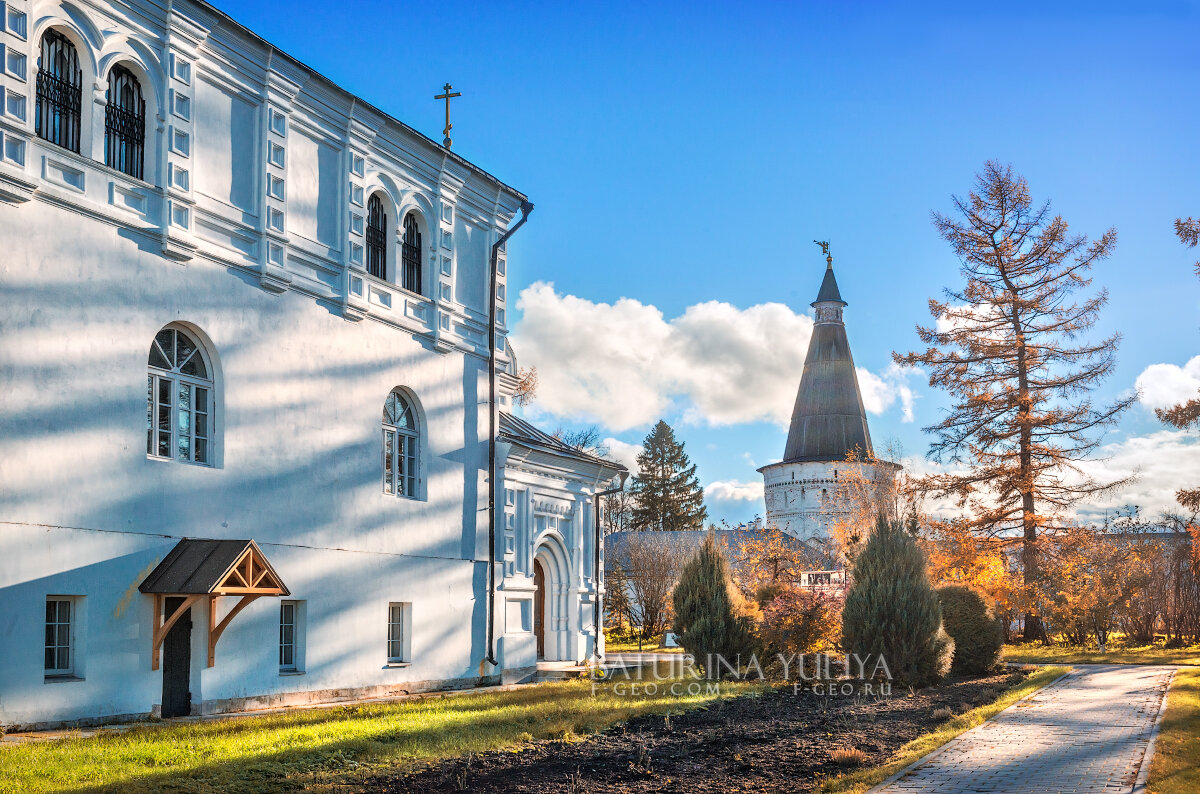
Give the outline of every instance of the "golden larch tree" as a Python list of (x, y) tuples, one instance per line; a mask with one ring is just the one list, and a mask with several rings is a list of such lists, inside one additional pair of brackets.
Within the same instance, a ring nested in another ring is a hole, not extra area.
[[(949, 469), (919, 479), (915, 484), (925, 494), (956, 499), (971, 530), (985, 536), (1021, 539), (1024, 588), (1033, 594), (1039, 577), (1038, 533), (1064, 526), (1067, 509), (1082, 499), (1113, 488), (1118, 482), (1101, 482), (1085, 474), (1077, 464), (1091, 457), (1101, 442), (1102, 431), (1137, 399), (1132, 395), (1098, 406), (1090, 393), (1113, 369), (1119, 334), (1092, 341), (1086, 340), (1108, 298), (1105, 290), (1082, 294), (1090, 285), (1092, 266), (1110, 255), (1118, 237), (1113, 228), (1091, 243), (1085, 235), (1071, 234), (1063, 217), (1051, 214), (1049, 202), (1035, 207), (1026, 180), (1007, 165), (988, 161), (967, 198), (954, 197), (955, 217), (933, 212), (934, 225), (959, 258), (965, 285), (945, 290), (945, 299), (928, 301), (935, 325), (916, 328), (926, 350), (893, 356), (898, 363), (925, 368), (931, 386), (946, 391), (953, 401), (943, 420), (925, 430), (934, 434), (928, 457)], [(1026, 637), (1042, 635), (1041, 621), (1035, 612), (1026, 615)]]

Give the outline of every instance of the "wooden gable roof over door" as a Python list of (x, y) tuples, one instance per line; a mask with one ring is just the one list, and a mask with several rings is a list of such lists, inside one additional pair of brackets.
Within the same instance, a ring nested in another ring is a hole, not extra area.
[[(154, 608), (151, 669), (158, 670), (162, 644), (168, 632), (195, 604), (204, 600), (208, 600), (208, 667), (215, 666), (215, 645), (232, 620), (253, 601), (264, 596), (287, 596), (291, 593), (253, 540), (224, 540), (183, 538), (138, 587), (141, 592), (154, 597)], [(217, 621), (217, 602), (221, 596), (240, 596), (239, 602)], [(167, 615), (168, 596), (182, 597), (182, 601)]]
[(139, 586), (141, 593), (171, 595), (248, 595), (285, 596), (291, 593), (271, 566), (262, 551), (253, 540), (222, 540), (183, 538)]

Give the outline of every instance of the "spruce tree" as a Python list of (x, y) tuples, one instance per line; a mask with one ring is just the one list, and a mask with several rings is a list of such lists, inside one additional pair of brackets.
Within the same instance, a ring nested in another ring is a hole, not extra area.
[(954, 643), (944, 630), (938, 598), (928, 579), (925, 555), (911, 534), (897, 521), (891, 521), (881, 513), (874, 529), (855, 561), (851, 588), (847, 594), (842, 617), (842, 650), (866, 660), (866, 673), (870, 675), (882, 656), (897, 683), (919, 687), (934, 683), (945, 676), (951, 665)]
[(683, 443), (676, 440), (673, 430), (665, 421), (660, 420), (643, 442), (643, 451), (637, 456), (638, 472), (633, 479), (631, 490), (633, 496), (632, 525), (634, 529), (665, 530), (701, 530), (707, 518), (703, 491), (696, 476), (696, 467), (685, 453)]
[(739, 654), (744, 662), (754, 650), (749, 621), (743, 614), (744, 605), (741, 596), (732, 582), (728, 565), (716, 541), (715, 534), (709, 530), (700, 547), (684, 566), (673, 593), (674, 630), (682, 647), (694, 657), (696, 663), (711, 676), (720, 676), (723, 668), (715, 661), (718, 654), (731, 666), (737, 666)]

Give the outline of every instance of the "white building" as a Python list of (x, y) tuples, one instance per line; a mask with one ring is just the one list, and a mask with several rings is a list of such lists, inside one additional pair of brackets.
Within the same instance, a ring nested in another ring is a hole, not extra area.
[[(207, 713), (471, 684), (522, 676), (537, 658), (578, 661), (596, 654), (595, 608), (599, 586), (592, 496), (612, 484), (621, 467), (567, 448), (507, 414), (517, 365), (506, 343), (506, 255), (497, 242), (531, 210), (525, 195), (335, 85), (201, 1), (7, 0), (0, 7), (0, 594), (0, 725), (28, 725), (149, 714)], [(497, 516), (489, 523), (489, 432), (497, 422)], [(489, 310), (495, 311), (498, 394), (489, 390)]]
[(877, 502), (891, 489), (900, 465), (875, 458), (843, 318), (843, 310), (847, 303), (841, 298), (832, 267), (832, 257), (827, 255), (827, 267), (814, 306), (815, 320), (791, 420), (783, 461), (759, 468), (764, 478), (767, 522), (803, 540), (824, 540), (830, 537), (830, 527), (861, 510), (854, 502)]

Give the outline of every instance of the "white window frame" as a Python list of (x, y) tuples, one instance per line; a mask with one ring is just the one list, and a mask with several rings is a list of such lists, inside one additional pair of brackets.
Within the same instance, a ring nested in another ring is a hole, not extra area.
[[(44, 676), (48, 679), (68, 679), (76, 677), (77, 661), (78, 619), (78, 598), (74, 596), (48, 595), (45, 599), (46, 607), (55, 604), (55, 618), (52, 622), (48, 614), (43, 627), (48, 630), (54, 627), (53, 645), (44, 641), (44, 652), (53, 650), (55, 658), (53, 667), (45, 666), (44, 656)], [(66, 654), (66, 666), (61, 666), (57, 663), (63, 650)], [(66, 621), (61, 620), (61, 610), (64, 603), (67, 609)], [(52, 639), (44, 635), (44, 640)]]
[(387, 655), (387, 661), (389, 665), (405, 665), (411, 663), (411, 602), (390, 602), (388, 606), (387, 639), (386, 649)]
[[(211, 362), (196, 337), (184, 329), (168, 326), (162, 329), (185, 335), (195, 348), (195, 352), (187, 360), (199, 355), (208, 377), (204, 378), (180, 372), (182, 363), (178, 362), (169, 370), (147, 363), (147, 457), (153, 460), (174, 461), (209, 467), (214, 466), (216, 429), (215, 406), (215, 379)], [(180, 415), (180, 389), (187, 387), (189, 398), (189, 420), (187, 428), (187, 456), (181, 458), (179, 445), (181, 438)], [(205, 450), (204, 460), (197, 460), (198, 441), (203, 442)], [(205, 418), (206, 434), (197, 432), (199, 416)], [(199, 389), (205, 390), (206, 396), (202, 411), (197, 398)], [(168, 455), (159, 454), (165, 436)], [(161, 428), (164, 409), (167, 417), (167, 429)], [(162, 402), (164, 384), (170, 401)]]
[[(304, 634), (305, 602), (298, 600), (281, 600), (280, 607), (279, 671), (281, 675), (303, 674), (304, 668)], [(286, 660), (286, 650), (291, 651), (291, 660), (289, 664)], [(287, 631), (290, 627), (290, 643)], [(287, 621), (290, 611), (290, 625)]]
[(419, 500), (421, 495), (420, 460), (420, 422), (413, 399), (395, 389), (389, 396), (394, 395), (408, 406), (411, 417), (411, 427), (405, 428), (389, 422), (385, 404), (382, 434), (382, 488), (386, 495)]

